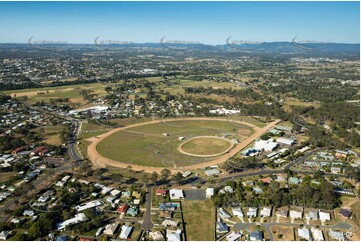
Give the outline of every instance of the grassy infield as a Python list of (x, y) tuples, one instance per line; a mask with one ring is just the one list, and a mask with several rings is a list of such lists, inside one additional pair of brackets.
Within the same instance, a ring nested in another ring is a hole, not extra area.
[[(182, 143), (178, 138), (183, 137), (189, 138), (197, 136), (209, 135), (213, 136), (218, 135), (218, 136), (227, 135), (228, 139), (237, 138), (241, 140), (245, 138), (237, 135), (235, 131), (242, 128), (252, 130), (249, 127), (236, 124), (237, 128), (226, 121), (173, 121), (175, 122), (159, 123), (150, 125), (146, 125), (132, 128), (114, 134), (108, 137), (98, 144), (97, 149), (100, 154), (112, 159), (135, 164), (153, 166), (158, 166), (172, 165), (172, 163), (166, 163), (173, 161), (178, 165), (188, 165), (192, 163), (206, 161), (206, 158), (190, 157), (177, 151), (178, 145)], [(201, 147), (197, 147), (188, 146), (191, 150), (197, 149), (204, 150), (209, 147), (210, 143), (202, 143)], [(216, 145), (216, 148), (225, 150), (223, 141), (221, 145)], [(168, 136), (164, 136), (165, 132)], [(226, 148), (229, 146), (226, 143)], [(209, 153), (215, 153), (213, 151)]]

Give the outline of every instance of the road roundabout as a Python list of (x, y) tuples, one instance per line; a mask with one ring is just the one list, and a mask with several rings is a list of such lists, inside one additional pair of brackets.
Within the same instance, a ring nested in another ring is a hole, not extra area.
[[(276, 120), (260, 128), (253, 124), (237, 120), (231, 120), (223, 118), (200, 117), (194, 118), (162, 119), (139, 123), (113, 129), (101, 135), (87, 139), (90, 143), (87, 149), (88, 158), (96, 168), (111, 166), (112, 167), (127, 168), (131, 166), (133, 170), (151, 173), (156, 172), (160, 173), (165, 167), (173, 173), (199, 169), (215, 165), (219, 165), (236, 154), (277, 124), (280, 120)], [(229, 125), (230, 121), (233, 125)]]

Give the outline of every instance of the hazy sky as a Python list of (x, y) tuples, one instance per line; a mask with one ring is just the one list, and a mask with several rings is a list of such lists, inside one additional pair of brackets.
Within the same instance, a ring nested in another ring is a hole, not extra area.
[(349, 43), (360, 43), (360, 9), (359, 2), (32, 2), (0, 2), (0, 43), (17, 42), (26, 43), (32, 35), (37, 40), (66, 41), (70, 43), (93, 43), (96, 36), (101, 36), (98, 40), (128, 41), (137, 42), (159, 42), (164, 35), (168, 40), (191, 41), (196, 41), (209, 44), (224, 44), (229, 36), (233, 36), (231, 40), (268, 41), (291, 41), (296, 35), (298, 41), (323, 41)]

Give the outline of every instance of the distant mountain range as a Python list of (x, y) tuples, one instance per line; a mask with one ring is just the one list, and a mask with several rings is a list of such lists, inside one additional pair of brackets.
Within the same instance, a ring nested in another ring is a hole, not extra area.
[(130, 52), (134, 51), (152, 53), (168, 52), (183, 55), (190, 55), (194, 54), (207, 55), (224, 55), (231, 56), (239, 53), (253, 55), (264, 55), (272, 57), (273, 55), (292, 57), (292, 56), (317, 57), (337, 57), (355, 60), (359, 59), (360, 48), (360, 44), (330, 43), (310, 43), (288, 42), (275, 42), (253, 43), (249, 44), (245, 43), (238, 44), (230, 41), (229, 43), (221, 45), (195, 44), (178, 44), (163, 42), (165, 43), (138, 43), (116, 44), (33, 44), (29, 43), (25, 44), (7, 43), (0, 44), (0, 50), (14, 53), (18, 48), (26, 52), (33, 52), (37, 49), (42, 50), (54, 50), (82, 52), (105, 51), (111, 52), (119, 49)]

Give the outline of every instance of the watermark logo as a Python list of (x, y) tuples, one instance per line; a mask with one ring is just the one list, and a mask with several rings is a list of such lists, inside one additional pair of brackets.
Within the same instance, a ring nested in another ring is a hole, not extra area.
[(71, 44), (67, 41), (57, 40), (35, 40), (33, 35), (28, 39), (28, 43), (30, 47), (36, 49), (46, 51), (61, 51), (61, 47), (65, 46), (63, 45), (67, 45)]
[(134, 46), (135, 42), (133, 41), (115, 40), (100, 40), (101, 36), (97, 36), (94, 40), (94, 43), (97, 49), (100, 50), (106, 50), (110, 51), (119, 50), (124, 50), (125, 46), (126, 47)]
[(226, 45), (231, 48), (237, 50), (243, 50), (241, 51), (250, 50), (254, 50), (256, 46), (259, 46), (265, 43), (266, 42), (261, 41), (257, 41), (241, 40), (231, 40), (232, 36), (229, 36), (226, 40)]
[(320, 45), (321, 44), (330, 44), (333, 42), (321, 41), (303, 40), (297, 40), (298, 36), (295, 36), (292, 40), (291, 42), (294, 47), (300, 50), (305, 51), (313, 51), (320, 50), (322, 49)]
[(165, 35), (160, 40), (160, 45), (164, 48), (173, 50), (182, 51), (186, 50), (193, 49), (198, 45), (202, 44), (201, 43), (197, 41), (176, 40), (167, 40)]

